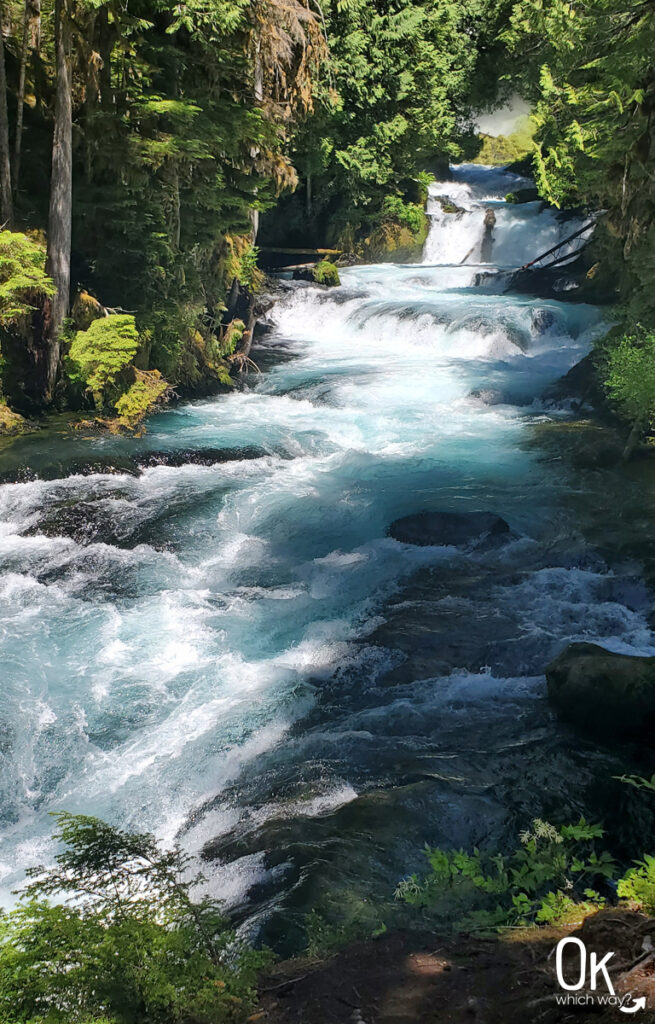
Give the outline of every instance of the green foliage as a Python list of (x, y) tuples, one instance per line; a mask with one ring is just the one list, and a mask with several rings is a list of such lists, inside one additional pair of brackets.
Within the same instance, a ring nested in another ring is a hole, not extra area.
[(258, 267), (258, 261), (259, 249), (250, 243), (246, 249), (239, 258), (239, 270), (238, 279), (240, 284), (252, 290), (259, 284)]
[(382, 208), (390, 195), (404, 203), (423, 203), (426, 183), (420, 177), (452, 160), (474, 155), (477, 147), (468, 99), (478, 60), (478, 41), (487, 34), (488, 17), (494, 6), (482, 0), (382, 0), (372, 5), (368, 0), (331, 0), (323, 6), (331, 51), (330, 80), (318, 81), (316, 112), (295, 134), (295, 162), (305, 186), (265, 223), (265, 234), (308, 239), (308, 228), (318, 244), (332, 243), (353, 248), (379, 224)]
[(347, 893), (339, 893), (336, 897), (332, 894), (317, 907), (313, 908), (305, 918), (305, 926), (307, 941), (306, 953), (310, 956), (321, 957), (332, 954), (358, 941), (378, 938), (386, 933), (387, 927), (383, 919), (385, 907), (378, 903)]
[(45, 272), (45, 246), (39, 241), (21, 233), (4, 230), (0, 232), (0, 326), (6, 327), (32, 311), (38, 301), (53, 295), (54, 291), (52, 282)]
[(222, 342), (219, 347), (219, 353), (220, 357), (232, 355), (241, 341), (246, 330), (246, 326), (243, 320), (237, 318), (231, 321), (225, 331)]
[(526, 117), (520, 120), (515, 131), (508, 136), (498, 136), (482, 135), (482, 148), (473, 162), (485, 165), (502, 165), (512, 163), (528, 156), (534, 149), (533, 136), (535, 128), (530, 119)]
[(317, 283), (328, 286), (336, 286), (340, 285), (340, 280), (338, 268), (332, 263), (324, 259), (317, 263), (313, 270), (314, 279)]
[(649, 915), (655, 915), (655, 857), (646, 854), (642, 860), (637, 862), (637, 866), (628, 870), (624, 876), (618, 881), (617, 891), (620, 898), (628, 901)]
[(381, 220), (393, 219), (402, 226), (406, 227), (415, 234), (421, 233), (425, 216), (423, 205), (404, 202), (400, 196), (389, 196), (384, 199), (381, 214)]
[(625, 775), (617, 777), (620, 781), (633, 786), (638, 789), (646, 789), (655, 793), (655, 774), (653, 774), (650, 779), (635, 775)]
[[(431, 871), (426, 878), (420, 879), (415, 875), (402, 881), (397, 888), (396, 897), (415, 907), (439, 914), (440, 918), (453, 921), (456, 927), (487, 929), (509, 925), (564, 921), (571, 918), (574, 904), (578, 906), (578, 918), (583, 907), (603, 906), (603, 899), (588, 884), (596, 879), (612, 878), (615, 873), (614, 861), (607, 852), (596, 853), (595, 841), (603, 836), (602, 827), (588, 824), (582, 817), (577, 824), (557, 827), (536, 818), (531, 829), (520, 834), (521, 845), (508, 856), (487, 854), (476, 848), (473, 852), (426, 849)], [(581, 905), (579, 898), (584, 895), (586, 901)]]
[(97, 406), (101, 407), (108, 404), (117, 388), (119, 375), (130, 365), (139, 347), (139, 336), (133, 315), (114, 314), (95, 320), (86, 331), (78, 331), (71, 344), (69, 356), (73, 366), (71, 376), (79, 378), (93, 395)]
[(609, 343), (604, 351), (606, 366), (605, 386), (619, 413), (629, 422), (645, 429), (655, 421), (655, 334), (641, 330), (634, 334), (623, 336)]
[(158, 370), (148, 372), (136, 370), (136, 380), (131, 386), (115, 403), (115, 408), (118, 414), (118, 424), (122, 427), (133, 430), (150, 414), (165, 395), (169, 388), (168, 382), (162, 378)]
[[(188, 880), (188, 860), (177, 848), (162, 852), (151, 835), (127, 833), (91, 817), (58, 813), (55, 837), (64, 844), (53, 868), (29, 871), (32, 880), (16, 909), (3, 915), (0, 927), (0, 1024), (150, 1024), (234, 1024), (244, 1020), (254, 1005), (256, 973), (269, 958), (244, 946), (226, 924), (218, 905), (210, 899), (193, 900), (192, 891), (199, 879)], [(46, 901), (52, 895), (61, 901), (54, 905)]]

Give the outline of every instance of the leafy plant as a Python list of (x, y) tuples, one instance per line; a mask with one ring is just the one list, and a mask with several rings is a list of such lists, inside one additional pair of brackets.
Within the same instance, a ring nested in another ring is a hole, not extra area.
[(117, 390), (119, 376), (131, 363), (139, 347), (139, 336), (133, 315), (116, 314), (94, 320), (86, 331), (78, 331), (72, 341), (69, 355), (73, 366), (70, 377), (80, 379), (93, 395), (96, 406), (100, 408), (110, 403), (112, 394)]
[(655, 792), (655, 774), (653, 774), (649, 780), (641, 776), (635, 775), (625, 775), (617, 777), (619, 781), (639, 789), (644, 789)]
[[(188, 879), (189, 860), (176, 848), (162, 852), (151, 835), (125, 832), (90, 816), (57, 813), (55, 838), (64, 844), (52, 869), (35, 868), (28, 872), (31, 879), (16, 909), (3, 915), (0, 925), (0, 1023), (14, 1024), (101, 1024), (232, 1024), (244, 1020), (254, 1005), (256, 973), (270, 958), (243, 945), (227, 925), (216, 902), (208, 898), (195, 900), (191, 894), (200, 877)], [(47, 901), (52, 895), (61, 901), (55, 905)]]
[(259, 250), (254, 244), (249, 244), (239, 259), (239, 273), (238, 278), (241, 285), (253, 290), (260, 282), (261, 273), (258, 268), (258, 262)]
[(645, 855), (642, 860), (636, 862), (637, 866), (629, 869), (623, 877), (618, 881), (617, 892), (620, 898), (628, 901), (650, 915), (655, 915), (655, 856)]
[(7, 326), (33, 310), (38, 299), (54, 295), (54, 287), (52, 281), (45, 273), (45, 246), (38, 240), (21, 233), (5, 230), (0, 232), (0, 325)]
[(624, 418), (638, 428), (645, 428), (651, 425), (655, 416), (655, 334), (644, 330), (629, 335), (625, 335), (605, 348), (606, 366), (605, 385), (611, 398)]
[(384, 201), (381, 215), (382, 219), (392, 219), (417, 235), (422, 229), (425, 216), (423, 206), (418, 204), (404, 202), (401, 197), (392, 195), (387, 197)]
[(552, 923), (570, 915), (576, 895), (584, 895), (588, 905), (601, 906), (603, 900), (588, 884), (594, 880), (612, 878), (616, 871), (613, 859), (607, 852), (596, 853), (595, 841), (603, 836), (602, 827), (587, 823), (582, 817), (577, 824), (557, 827), (536, 818), (531, 829), (520, 834), (521, 845), (508, 856), (485, 853), (476, 848), (471, 854), (464, 851), (425, 850), (432, 871), (423, 880), (414, 875), (400, 883), (396, 890), (396, 897), (415, 907), (436, 912), (462, 926), (486, 929), (515, 924), (524, 924), (547, 920)]

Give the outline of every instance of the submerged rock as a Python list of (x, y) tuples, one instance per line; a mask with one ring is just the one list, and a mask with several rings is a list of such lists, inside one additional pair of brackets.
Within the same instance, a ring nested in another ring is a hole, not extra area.
[(484, 511), (463, 513), (441, 511), (433, 512), (426, 511), (396, 519), (390, 526), (388, 535), (401, 542), (419, 546), (448, 545), (460, 546), (507, 539), (510, 533), (510, 528), (507, 522), (496, 514)]
[(653, 742), (653, 726), (655, 722), (655, 657), (644, 657), (614, 653), (596, 644), (580, 642), (570, 644), (546, 669), (549, 700), (561, 718), (606, 738), (642, 737)]

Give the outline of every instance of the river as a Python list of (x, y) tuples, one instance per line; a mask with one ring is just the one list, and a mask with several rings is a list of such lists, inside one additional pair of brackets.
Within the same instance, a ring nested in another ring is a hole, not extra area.
[[(28, 864), (51, 857), (49, 810), (65, 809), (96, 814), (204, 855), (207, 884), (245, 922), (283, 949), (299, 944), (306, 910), (331, 900), (365, 901), (420, 865), (423, 843), (451, 845), (504, 841), (537, 814), (579, 814), (595, 781), (617, 771), (617, 759), (557, 724), (546, 703), (544, 667), (569, 639), (597, 639), (614, 650), (654, 653), (646, 587), (632, 574), (608, 565), (582, 534), (576, 481), (556, 462), (543, 462), (528, 441), (535, 424), (568, 415), (542, 403), (541, 392), (585, 354), (603, 325), (598, 310), (584, 304), (507, 294), (503, 268), (517, 267), (576, 229), (539, 203), (507, 205), (501, 197), (525, 182), (495, 170), (465, 165), (431, 189), (432, 226), (422, 264), (363, 266), (343, 270), (341, 289), (290, 286), (252, 356), (262, 369), (232, 394), (180, 405), (152, 418), (143, 439), (75, 436), (62, 427), (13, 441), (0, 456), (0, 561), (0, 657), (2, 666), (0, 878), (6, 900)], [(386, 531), (395, 518), (423, 510), (492, 511), (509, 521), (512, 537), (500, 547), (418, 547), (393, 541)], [(485, 212), (496, 211), (491, 265), (479, 265)], [(448, 194), (464, 213), (444, 214), (435, 196)]]

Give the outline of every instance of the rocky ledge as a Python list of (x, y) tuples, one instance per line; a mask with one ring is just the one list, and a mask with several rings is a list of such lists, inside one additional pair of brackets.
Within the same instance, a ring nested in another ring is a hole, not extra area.
[(549, 700), (561, 718), (606, 739), (638, 738), (652, 743), (655, 736), (655, 658), (614, 653), (596, 644), (579, 642), (570, 644), (546, 669)]

